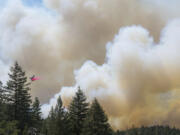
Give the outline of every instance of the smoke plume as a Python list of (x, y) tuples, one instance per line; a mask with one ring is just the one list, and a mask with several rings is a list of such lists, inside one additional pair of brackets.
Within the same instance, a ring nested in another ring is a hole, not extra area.
[(172, 126), (180, 127), (179, 118), (180, 109), (178, 107), (180, 103), (179, 101), (180, 85), (180, 54), (178, 53), (180, 49), (180, 41), (178, 37), (180, 30), (180, 20), (174, 20), (163, 29), (159, 44), (155, 44), (152, 38), (147, 30), (140, 26), (134, 26), (121, 28), (113, 41), (108, 43), (106, 47), (107, 48), (106, 55), (106, 63), (99, 65), (92, 61), (86, 61), (81, 68), (74, 71), (75, 81), (75, 85), (72, 87), (63, 87), (60, 92), (53, 97), (48, 104), (43, 105), (42, 108), (45, 117), (50, 109), (50, 107), (56, 105), (57, 96), (61, 95), (66, 105), (67, 105), (79, 86), (81, 87), (87, 96), (90, 102), (95, 96), (104, 107), (110, 118), (111, 125), (116, 128), (126, 128), (133, 125), (137, 126), (157, 124), (169, 124)]
[[(42, 106), (44, 116), (47, 116), (50, 106), (56, 104), (56, 98), (61, 94), (66, 105), (68, 104), (78, 85), (80, 85), (88, 97), (89, 102), (95, 97), (98, 98), (110, 117), (110, 121), (114, 127), (118, 128), (120, 127), (124, 128), (129, 125), (143, 125), (153, 124), (154, 120), (158, 119), (160, 123), (165, 124), (167, 123), (172, 125), (179, 126), (178, 121), (178, 103), (179, 75), (178, 48), (179, 40), (178, 36), (179, 32), (179, 20), (174, 21), (164, 28), (160, 35), (160, 32), (167, 22), (179, 16), (179, 8), (174, 8), (175, 6), (167, 4), (161, 4), (147, 0), (113, 0), (109, 1), (105, 0), (44, 0), (41, 7), (29, 7), (19, 0), (8, 0), (0, 13), (0, 66), (2, 70), (0, 72), (0, 79), (7, 80), (6, 75), (8, 71), (8, 67), (16, 60), (21, 64), (29, 76), (34, 74), (41, 77), (41, 80), (32, 84), (32, 94), (39, 97), (42, 103), (47, 102), (50, 98), (50, 103)], [(54, 93), (58, 93), (51, 99)], [(120, 28), (119, 34), (116, 34)]]

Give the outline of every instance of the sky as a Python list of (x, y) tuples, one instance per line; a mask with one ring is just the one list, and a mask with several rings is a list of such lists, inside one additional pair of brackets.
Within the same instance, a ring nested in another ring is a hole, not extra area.
[(18, 61), (25, 71), (28, 77), (34, 74), (42, 78), (31, 85), (31, 93), (33, 97), (38, 96), (42, 104), (43, 117), (46, 117), (51, 107), (56, 105), (56, 100), (60, 94), (66, 107), (69, 103), (76, 90), (80, 85), (90, 102), (96, 97), (101, 103), (109, 117), (110, 121), (114, 128), (125, 128), (129, 125), (133, 125), (137, 126), (144, 125), (151, 125), (156, 119), (160, 124), (169, 125), (180, 127), (179, 116), (180, 112), (179, 106), (180, 81), (180, 64), (178, 60), (180, 59), (179, 35), (180, 21), (180, 6), (179, 1), (175, 0), (113, 0), (109, 1), (105, 0), (39, 0), (0, 0), (0, 76), (0, 80), (5, 83), (8, 78), (7, 74), (14, 61)]
[[(22, 0), (24, 3), (25, 4), (29, 6), (35, 6), (33, 5), (39, 6), (43, 3), (42, 0)], [(0, 0), (0, 5), (3, 7), (5, 4), (6, 3), (10, 0)]]
[(30, 6), (41, 6), (42, 4), (42, 0), (23, 0), (24, 3)]

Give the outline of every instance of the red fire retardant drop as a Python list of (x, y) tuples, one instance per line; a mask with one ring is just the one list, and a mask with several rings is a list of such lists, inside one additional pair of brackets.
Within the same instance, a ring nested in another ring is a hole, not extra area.
[(33, 81), (40, 80), (40, 78), (38, 77), (34, 77), (30, 79)]

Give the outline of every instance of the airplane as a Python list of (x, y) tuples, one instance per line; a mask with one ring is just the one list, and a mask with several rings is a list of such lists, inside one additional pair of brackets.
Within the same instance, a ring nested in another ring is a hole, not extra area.
[(31, 81), (35, 81), (41, 79), (39, 77), (35, 77), (35, 76), (34, 74), (31, 78), (30, 76)]

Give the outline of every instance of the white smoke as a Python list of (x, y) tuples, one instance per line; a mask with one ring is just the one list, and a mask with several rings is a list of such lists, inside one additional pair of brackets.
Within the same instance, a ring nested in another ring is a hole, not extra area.
[(145, 1), (131, 0), (133, 1), (121, 0), (114, 0), (108, 1), (104, 0), (100, 1), (94, 0), (44, 0), (41, 7), (36, 7), (25, 6), (21, 0), (8, 0), (5, 5), (1, 10), (0, 15), (0, 56), (9, 67), (16, 59), (26, 72), (29, 77), (33, 74), (41, 77), (41, 81), (32, 84), (32, 92), (33, 96), (38, 96), (42, 102), (47, 101), (54, 93), (58, 92), (58, 89), (63, 86), (71, 86), (75, 80), (74, 81), (73, 72), (74, 70), (80, 68), (83, 63), (87, 60), (91, 60), (100, 65), (102, 64), (105, 58), (106, 48), (105, 44), (109, 41), (112, 40), (114, 35), (120, 27), (135, 24), (141, 24), (143, 27), (148, 28), (157, 41), (160, 30), (167, 20), (179, 15), (167, 11), (167, 13), (163, 13), (164, 9), (160, 6), (157, 6), (155, 11), (153, 6), (148, 6)]
[(155, 44), (152, 38), (147, 30), (140, 26), (134, 26), (121, 28), (119, 32), (115, 37), (113, 41), (107, 44), (106, 61), (103, 65), (98, 65), (92, 61), (85, 62), (82, 67), (74, 72), (76, 85), (72, 87), (63, 87), (58, 94), (50, 100), (50, 103), (42, 106), (44, 116), (46, 117), (51, 106), (56, 104), (57, 98), (60, 94), (67, 105), (75, 92), (78, 86), (82, 86), (81, 87), (87, 96), (90, 102), (95, 96), (99, 100), (109, 115), (111, 124), (116, 128), (124, 128), (128, 126), (136, 125), (136, 126), (153, 124), (155, 120), (162, 124), (168, 124), (179, 127), (179, 121), (178, 114), (173, 113), (174, 121), (171, 121), (168, 116), (173, 112), (171, 111), (178, 108), (172, 107), (178, 105), (179, 96), (173, 96), (179, 93), (180, 87), (180, 61), (179, 63), (180, 55), (180, 41), (178, 37), (180, 33), (180, 20), (175, 20), (168, 24), (162, 32), (162, 35), (159, 44)]

